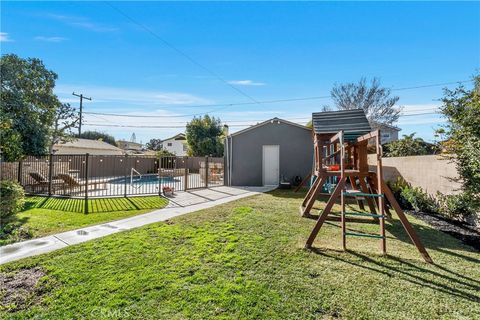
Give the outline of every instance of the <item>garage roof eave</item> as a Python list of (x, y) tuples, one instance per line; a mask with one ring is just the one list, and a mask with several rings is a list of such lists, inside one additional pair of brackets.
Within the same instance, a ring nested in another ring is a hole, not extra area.
[(289, 121), (275, 117), (276, 118), (273, 118), (249, 127), (231, 134), (227, 137), (231, 137), (239, 135), (247, 132), (254, 129), (258, 128), (267, 124), (272, 123), (272, 121), (278, 121), (278, 122), (290, 125), (304, 129), (309, 131), (313, 130), (311, 128), (304, 126), (300, 124)]

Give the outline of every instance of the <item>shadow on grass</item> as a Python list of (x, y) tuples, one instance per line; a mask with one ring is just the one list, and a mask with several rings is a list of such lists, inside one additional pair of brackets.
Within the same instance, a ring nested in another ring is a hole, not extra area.
[[(480, 281), (461, 275), (441, 266), (434, 265), (430, 268), (436, 268), (453, 275), (448, 275), (431, 269), (414, 264), (405, 259), (401, 259), (397, 257), (388, 256), (388, 258), (401, 264), (401, 267), (392, 266), (388, 259), (383, 261), (374, 259), (366, 255), (349, 250), (345, 251), (326, 249), (312, 248), (310, 251), (323, 257), (336, 260), (354, 266), (371, 271), (383, 274), (389, 277), (399, 277), (403, 280), (425, 287), (474, 302), (480, 302), (480, 295), (475, 295), (466, 290), (471, 290), (476, 292), (480, 292)], [(348, 253), (362, 260), (361, 263), (352, 261), (346, 258), (341, 257), (341, 253)], [(442, 279), (454, 283), (455, 286), (444, 283), (436, 279)], [(422, 274), (426, 275), (428, 274), (436, 278), (430, 277), (426, 279)]]
[[(427, 249), (434, 249), (466, 259), (475, 261), (472, 262), (480, 262), (479, 260), (453, 252), (446, 250), (449, 249), (473, 252), (477, 252), (476, 250), (466, 245), (461, 245), (461, 241), (448, 234), (425, 225), (416, 223), (412, 221), (411, 217), (407, 216), (411, 224), (420, 237)], [(401, 223), (398, 219), (387, 219), (386, 230), (402, 242), (412, 243)], [(304, 199), (307, 189), (303, 189), (297, 193), (290, 190), (275, 190), (270, 192), (273, 196), (281, 198), (298, 199)], [(354, 218), (348, 217), (346, 222), (361, 223), (366, 223), (379, 224), (374, 219), (364, 218)], [(318, 206), (318, 202), (322, 202), (325, 204), (328, 200), (328, 196), (318, 196), (316, 206), (312, 207), (312, 211), (320, 212), (324, 209)], [(340, 221), (339, 212), (334, 209), (327, 219), (330, 221)], [(350, 201), (347, 203), (348, 211), (359, 211), (355, 202)], [(317, 214), (309, 214), (306, 218), (317, 220), (320, 216)], [(339, 201), (335, 202), (338, 206)]]
[[(425, 247), (428, 249), (436, 250), (445, 254), (457, 257), (471, 262), (480, 264), (480, 260), (467, 255), (462, 255), (459, 251), (475, 253), (478, 252), (473, 248), (466, 245), (462, 245), (461, 241), (443, 232), (427, 226), (413, 222), (409, 219), (411, 224), (420, 238)], [(386, 229), (394, 238), (407, 243), (413, 244), (401, 223), (398, 219), (387, 219)], [(298, 199), (304, 199), (307, 189), (304, 189), (296, 193), (290, 190), (277, 190), (270, 192), (273, 196), (281, 198)], [(355, 218), (348, 218), (346, 222), (377, 224), (377, 222), (371, 219)], [(332, 210), (332, 214), (327, 219), (327, 221), (340, 221), (339, 212)], [(325, 203), (328, 201), (328, 196), (319, 196), (318, 201)], [(307, 218), (318, 220), (319, 215), (310, 214)], [(356, 204), (351, 202), (347, 204), (350, 210), (359, 211), (352, 207)], [(324, 208), (314, 207), (318, 212)]]
[[(168, 200), (162, 197), (156, 196), (144, 196), (146, 197), (118, 198), (107, 198), (89, 199), (88, 202), (89, 213), (96, 213), (122, 211), (163, 208), (168, 204)], [(68, 212), (77, 213), (84, 213), (85, 207), (85, 200), (83, 199), (70, 198), (40, 197), (30, 197), (26, 199), (24, 210), (28, 210), (36, 208)]]

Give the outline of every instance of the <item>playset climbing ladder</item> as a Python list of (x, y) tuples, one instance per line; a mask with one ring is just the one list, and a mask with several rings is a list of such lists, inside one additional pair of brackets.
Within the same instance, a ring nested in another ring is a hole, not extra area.
[[(380, 141), (380, 130), (362, 134), (362, 131), (342, 130), (335, 133), (318, 132), (314, 126), (313, 138), (314, 142), (314, 161), (313, 182), (300, 208), (301, 216), (309, 216), (314, 203), (319, 195), (325, 192), (324, 185), (329, 181), (334, 181), (333, 189), (323, 211), (319, 215), (315, 225), (306, 243), (305, 248), (311, 248), (323, 224), (328, 217), (336, 201), (340, 198), (342, 211), (340, 219), (342, 231), (342, 246), (345, 251), (347, 237), (359, 237), (378, 238), (380, 242), (380, 247), (382, 254), (386, 254), (385, 218), (391, 217), (386, 201), (396, 212), (406, 232), (426, 262), (433, 262), (425, 248), (383, 179), (382, 160), (382, 151)], [(354, 232), (349, 232), (346, 226), (348, 221), (356, 221), (360, 218), (370, 217), (379, 224), (379, 234), (369, 234)], [(350, 212), (346, 210), (346, 202), (347, 198), (357, 199), (362, 208), (364, 199), (367, 203), (370, 212)], [(374, 145), (376, 157), (376, 171), (369, 171), (367, 152), (369, 141), (374, 141)]]

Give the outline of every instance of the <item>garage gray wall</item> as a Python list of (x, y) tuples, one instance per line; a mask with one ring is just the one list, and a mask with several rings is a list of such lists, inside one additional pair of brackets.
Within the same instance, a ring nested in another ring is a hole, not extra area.
[(299, 176), (303, 178), (311, 172), (313, 160), (313, 144), (310, 130), (281, 122), (279, 123), (269, 123), (230, 137), (233, 147), (228, 146), (228, 152), (231, 156), (233, 150), (232, 165), (232, 174), (231, 185), (236, 186), (262, 186), (262, 149), (263, 145), (279, 145), (280, 153), (280, 177), (284, 176), (287, 181), (293, 181), (294, 176)]

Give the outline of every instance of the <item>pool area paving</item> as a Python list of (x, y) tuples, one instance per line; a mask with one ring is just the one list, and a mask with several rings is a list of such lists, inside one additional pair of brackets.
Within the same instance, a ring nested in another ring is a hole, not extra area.
[(70, 231), (35, 239), (16, 243), (0, 247), (0, 264), (53, 251), (72, 245), (113, 234), (119, 232), (132, 229), (153, 223), (167, 220), (177, 216), (209, 208), (264, 192), (272, 191), (275, 188), (269, 187), (234, 187), (220, 186), (211, 188), (192, 190), (185, 192), (176, 192), (173, 197), (169, 198), (170, 201), (167, 207), (147, 213), (123, 219)]

